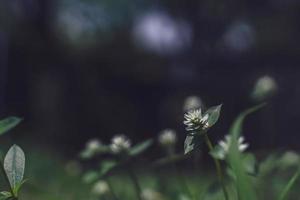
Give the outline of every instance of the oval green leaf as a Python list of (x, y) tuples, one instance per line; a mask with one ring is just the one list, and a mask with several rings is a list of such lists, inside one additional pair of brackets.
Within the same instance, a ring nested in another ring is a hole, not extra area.
[(20, 184), (21, 184), (23, 179), (25, 167), (25, 155), (23, 151), (19, 146), (15, 145), (13, 145), (9, 150), (5, 157), (4, 162), (4, 168), (8, 178), (11, 186), (13, 189), (19, 185)]

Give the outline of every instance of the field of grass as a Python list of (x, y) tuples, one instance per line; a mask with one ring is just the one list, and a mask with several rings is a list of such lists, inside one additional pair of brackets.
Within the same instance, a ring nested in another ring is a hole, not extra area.
[[(6, 190), (0, 193), (0, 200), (36, 199), (53, 200), (59, 199), (68, 200), (95, 200), (99, 199), (108, 200), (219, 200), (263, 200), (267, 199), (284, 200), (299, 200), (300, 155), (294, 151), (259, 153), (253, 154), (247, 150), (249, 145), (242, 136), (242, 125), (247, 116), (263, 108), (266, 104), (260, 104), (244, 111), (233, 122), (228, 134), (223, 139), (216, 143), (211, 141), (208, 133), (210, 128), (218, 121), (222, 105), (210, 107), (203, 114), (200, 109), (188, 111), (184, 116), (187, 134), (182, 151), (176, 151), (175, 146), (177, 139), (175, 132), (169, 129), (163, 131), (157, 140), (149, 139), (137, 144), (132, 144), (130, 139), (123, 135), (114, 136), (110, 144), (105, 144), (97, 139), (90, 140), (75, 160), (71, 161), (47, 152), (27, 149), (26, 155), (18, 145), (12, 145), (1, 163), (2, 177), (2, 185), (7, 185)], [(144, 152), (152, 147), (156, 141), (165, 155), (161, 158), (151, 160), (144, 156)], [(19, 123), (20, 119), (15, 117), (11, 117), (0, 121), (0, 134), (8, 131)], [(207, 156), (198, 158), (201, 150), (201, 155), (207, 152)], [(203, 151), (203, 145), (207, 145), (208, 153), (205, 147)]]

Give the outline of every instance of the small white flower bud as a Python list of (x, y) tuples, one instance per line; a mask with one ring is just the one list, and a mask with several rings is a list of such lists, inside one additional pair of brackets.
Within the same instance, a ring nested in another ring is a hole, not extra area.
[(268, 76), (264, 76), (260, 78), (259, 78), (256, 83), (253, 90), (252, 94), (252, 98), (259, 101), (262, 100), (263, 100), (271, 96), (276, 92), (277, 88), (277, 84), (275, 80), (272, 77)]
[(106, 194), (109, 193), (109, 188), (108, 184), (104, 181), (99, 181), (95, 183), (92, 189), (92, 194), (96, 195), (97, 196), (101, 196)]
[(105, 145), (104, 145), (97, 139), (93, 139), (91, 140), (86, 143), (86, 147), (85, 148), (80, 154), (81, 157), (85, 159), (88, 159), (94, 156), (99, 153), (102, 153), (106, 151), (106, 149)]
[(165, 147), (172, 146), (174, 146), (175, 145), (177, 141), (177, 137), (175, 131), (171, 129), (166, 129), (164, 130), (163, 130), (159, 136), (158, 140), (161, 145)]
[(113, 136), (112, 141), (110, 147), (111, 151), (114, 153), (118, 153), (122, 152), (127, 151), (129, 150), (131, 146), (131, 142), (130, 141), (126, 136), (122, 135), (118, 135), (114, 137)]
[(198, 109), (202, 108), (203, 104), (201, 99), (199, 97), (195, 96), (190, 96), (186, 98), (184, 102), (183, 110), (186, 111), (197, 109)]
[(93, 139), (89, 141), (88, 141), (86, 145), (86, 149), (87, 149), (93, 152), (97, 151), (102, 145), (102, 143), (97, 139)]

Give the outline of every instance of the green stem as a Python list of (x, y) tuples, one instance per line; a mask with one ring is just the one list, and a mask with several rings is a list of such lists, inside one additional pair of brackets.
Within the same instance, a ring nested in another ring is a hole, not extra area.
[[(174, 170), (177, 175), (176, 178), (178, 179), (178, 183), (180, 184), (183, 189), (188, 195), (191, 199), (195, 199), (194, 195), (193, 195), (188, 186), (188, 184), (187, 184), (185, 179), (180, 170), (177, 166), (176, 163), (172, 162), (171, 163)], [(172, 158), (175, 156), (175, 151), (173, 147), (169, 147), (171, 148), (167, 148), (167, 157), (171, 159)]]
[(119, 200), (115, 192), (114, 191), (114, 190), (111, 183), (109, 179), (107, 177), (106, 181), (108, 185), (110, 192), (114, 200)]
[(128, 172), (129, 176), (131, 179), (135, 188), (136, 194), (138, 200), (142, 200), (142, 199), (141, 195), (142, 191), (137, 178), (135, 174), (132, 170), (131, 166), (128, 166)]
[[(219, 181), (222, 187), (223, 192), (224, 194), (225, 200), (226, 200), (230, 199), (228, 197), (228, 193), (226, 189), (225, 183), (224, 182), (224, 178), (220, 163), (217, 159), (213, 158), (215, 165)], [(213, 150), (213, 146), (207, 134), (206, 133), (204, 134), (205, 140), (205, 141), (209, 149), (209, 151), (212, 151)]]
[(6, 172), (3, 164), (1, 160), (0, 163), (0, 168), (2, 172), (4, 175), (5, 181), (6, 181), (11, 193), (12, 197), (14, 200), (18, 200), (18, 196), (17, 198), (16, 195), (14, 193), (13, 189), (10, 184), (10, 182), (8, 176)]
[(178, 182), (180, 183), (182, 187), (191, 199), (195, 199), (194, 195), (193, 195), (188, 186), (185, 179), (180, 170), (175, 163), (173, 163), (173, 167), (177, 175), (176, 177), (178, 178)]

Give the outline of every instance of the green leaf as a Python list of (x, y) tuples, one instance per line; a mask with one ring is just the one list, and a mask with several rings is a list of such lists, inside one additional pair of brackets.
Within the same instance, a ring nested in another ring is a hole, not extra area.
[(4, 134), (5, 133), (13, 128), (17, 125), (23, 120), (17, 117), (9, 117), (7, 118), (6, 118), (0, 121), (0, 135)]
[(153, 140), (152, 139), (148, 139), (150, 140), (147, 140), (141, 143), (136, 145), (130, 149), (129, 154), (131, 156), (135, 156), (143, 152), (147, 149), (153, 144)]
[(200, 135), (194, 135), (188, 134), (186, 138), (184, 144), (184, 154), (187, 154), (193, 151), (194, 150), (199, 148), (200, 149), (201, 142), (202, 140), (202, 136)]
[(249, 153), (246, 154), (242, 157), (245, 169), (245, 170), (249, 175), (256, 176), (258, 173), (258, 168), (255, 156), (253, 154)]
[(14, 191), (15, 196), (18, 196), (18, 194), (21, 188), (25, 182), (27, 182), (28, 179), (24, 179), (26, 180), (23, 180), (14, 187), (16, 188), (13, 188), (13, 193)]
[(249, 176), (248, 176), (243, 162), (241, 162), (242, 158), (242, 155), (238, 148), (238, 140), (239, 136), (241, 133), (243, 123), (247, 115), (248, 115), (254, 112), (264, 106), (266, 104), (262, 104), (257, 106), (256, 106), (247, 110), (243, 112), (237, 117), (232, 126), (230, 130), (231, 139), (231, 143), (228, 154), (228, 161), (232, 169), (232, 170), (235, 174), (236, 179), (235, 182), (238, 194), (239, 200), (256, 200), (257, 196), (254, 187)]
[(17, 187), (18, 185), (22, 183), (25, 167), (25, 156), (23, 151), (19, 146), (15, 145), (13, 145), (9, 150), (5, 157), (4, 162), (4, 168), (8, 177), (10, 184), (13, 189)]
[(105, 160), (107, 161), (103, 161), (101, 164), (101, 166), (99, 176), (102, 177), (104, 176), (109, 172), (115, 167), (118, 165), (118, 162), (110, 160)]
[(288, 194), (291, 189), (295, 184), (297, 180), (300, 176), (300, 169), (297, 170), (297, 171), (291, 178), (283, 190), (280, 194), (278, 200), (283, 200), (287, 199)]
[(97, 171), (93, 170), (86, 172), (83, 177), (82, 179), (84, 183), (89, 184), (93, 182), (94, 182), (100, 178), (99, 173)]
[(219, 118), (222, 105), (217, 105), (219, 106), (214, 106), (209, 108), (204, 114), (203, 116), (205, 116), (207, 113), (209, 117), (208, 116), (208, 120), (209, 126), (213, 126), (218, 120)]
[(184, 143), (184, 154), (187, 154), (193, 150), (195, 145), (194, 142), (194, 140), (195, 136), (193, 135), (187, 135), (187, 136)]
[(222, 147), (218, 145), (216, 145), (213, 150), (208, 153), (212, 156), (212, 157), (216, 159), (223, 160), (225, 159), (226, 153)]
[(7, 200), (12, 198), (13, 196), (10, 192), (6, 191), (2, 191), (1, 193), (0, 191), (0, 200)]

